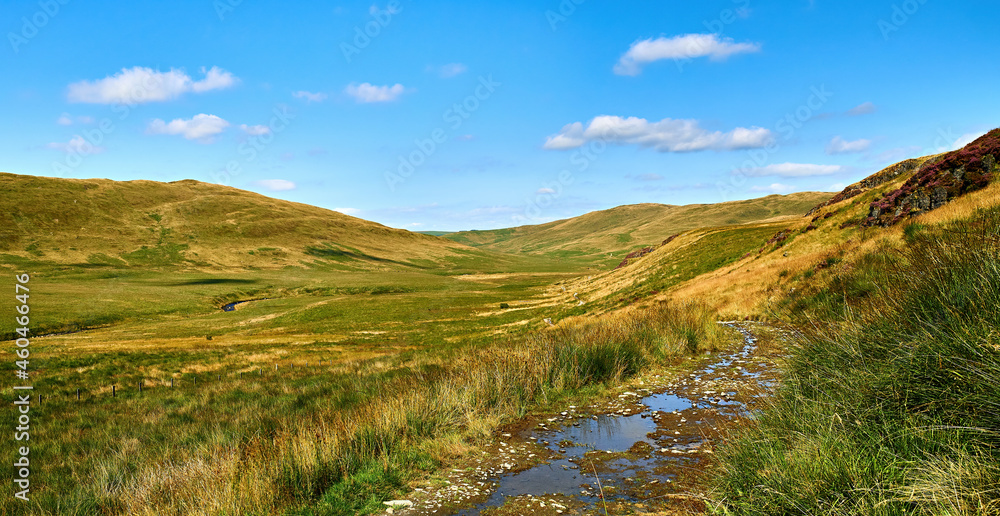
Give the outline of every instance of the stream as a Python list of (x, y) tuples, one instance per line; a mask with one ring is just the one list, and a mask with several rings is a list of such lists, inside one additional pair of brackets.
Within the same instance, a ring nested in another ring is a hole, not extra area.
[(653, 375), (609, 402), (585, 407), (570, 406), (560, 413), (529, 418), (502, 435), (496, 453), (483, 457), (464, 470), (456, 469), (441, 489), (418, 489), (418, 501), (402, 514), (453, 515), (462, 516), (514, 514), (581, 514), (626, 506), (634, 508), (681, 507), (698, 510), (700, 501), (698, 475), (711, 460), (714, 444), (727, 425), (741, 418), (752, 417), (752, 406), (776, 386), (778, 357), (758, 346), (758, 334), (767, 333), (770, 339), (783, 331), (756, 323), (734, 322), (726, 324), (741, 332), (743, 343), (737, 350), (693, 358), (693, 368), (681, 377)]

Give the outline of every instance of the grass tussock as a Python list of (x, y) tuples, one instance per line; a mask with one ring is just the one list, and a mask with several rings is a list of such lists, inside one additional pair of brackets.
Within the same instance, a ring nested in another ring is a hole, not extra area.
[[(860, 260), (851, 274), (834, 286), (847, 303), (838, 322), (803, 338), (793, 352), (783, 384), (772, 404), (723, 448), (715, 490), (722, 514), (806, 514), (935, 515), (1000, 514), (1000, 314), (1000, 209), (989, 209), (968, 220), (907, 230), (905, 248), (890, 259), (874, 255)], [(829, 314), (830, 297), (814, 296), (812, 308)], [(851, 285), (859, 288), (853, 295), (845, 293)]]
[[(649, 363), (718, 348), (726, 336), (709, 312), (697, 307), (661, 304), (650, 310), (611, 314), (598, 319), (573, 321), (553, 329), (486, 345), (454, 350), (446, 360), (437, 353), (418, 354), (396, 373), (377, 361), (358, 367), (350, 390), (365, 393), (355, 404), (311, 399), (312, 407), (288, 419), (257, 404), (239, 408), (239, 398), (222, 390), (203, 393), (205, 403), (217, 398), (232, 404), (246, 430), (203, 425), (179, 438), (177, 449), (167, 457), (148, 454), (136, 439), (114, 443), (112, 453), (102, 453), (95, 467), (80, 478), (71, 492), (41, 498), (34, 514), (261, 514), (340, 515), (374, 513), (385, 509), (380, 502), (404, 494), (407, 480), (440, 467), (441, 460), (490, 436), (498, 426), (522, 416), (532, 407), (554, 402), (633, 376)], [(305, 392), (301, 383), (292, 390)]]

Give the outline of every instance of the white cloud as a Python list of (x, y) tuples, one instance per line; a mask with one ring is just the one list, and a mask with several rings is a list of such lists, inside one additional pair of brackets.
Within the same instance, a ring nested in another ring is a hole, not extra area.
[(440, 76), (444, 78), (449, 78), (457, 76), (467, 71), (467, 66), (463, 64), (459, 63), (451, 63), (440, 67), (439, 72)]
[(81, 116), (73, 117), (67, 113), (63, 113), (57, 120), (56, 122), (58, 125), (69, 126), (75, 123), (84, 124), (90, 124), (95, 122), (94, 118), (89, 116)]
[(749, 190), (756, 192), (765, 192), (773, 194), (785, 194), (790, 193), (798, 189), (797, 187), (779, 183), (774, 183), (767, 186), (752, 186)]
[[(401, 10), (400, 8), (395, 5), (394, 6), (394, 2), (389, 2), (384, 12), (391, 14), (398, 14)], [(383, 11), (376, 4), (372, 4), (369, 8), (369, 14), (373, 16)]]
[(197, 140), (202, 143), (211, 143), (216, 135), (224, 131), (231, 124), (216, 115), (199, 114), (188, 120), (176, 119), (168, 123), (160, 119), (154, 119), (147, 128), (147, 134), (154, 134), (180, 135), (189, 140)]
[(539, 188), (536, 192), (536, 194), (555, 194), (556, 192), (554, 189), (550, 188), (542, 187), (544, 188)]
[(760, 51), (761, 47), (760, 43), (737, 43), (731, 38), (721, 38), (716, 34), (688, 34), (669, 38), (665, 37), (643, 40), (633, 43), (629, 49), (619, 60), (614, 69), (615, 74), (634, 76), (640, 73), (644, 65), (660, 60), (669, 59), (687, 59), (703, 57), (708, 57), (713, 60), (723, 60), (732, 55), (746, 53), (752, 53)]
[(173, 69), (167, 72), (156, 71), (150, 68), (140, 67), (124, 69), (118, 74), (94, 81), (83, 80), (69, 85), (67, 97), (69, 102), (104, 104), (136, 104), (171, 100), (189, 92), (201, 93), (213, 90), (229, 88), (239, 81), (229, 72), (214, 66), (210, 69), (201, 68), (205, 77), (197, 82), (181, 70)]
[(296, 183), (282, 179), (268, 179), (266, 180), (259, 180), (254, 182), (255, 185), (259, 186), (271, 191), (286, 191), (296, 189)]
[(846, 188), (847, 184), (840, 182), (832, 184), (828, 187), (828, 191), (841, 191)]
[[(918, 146), (907, 146), (905, 147), (898, 147), (883, 152), (874, 157), (874, 161), (877, 163), (895, 163), (914, 156), (924, 151), (925, 150)], [(929, 154), (936, 152), (932, 149), (928, 149), (924, 154)]]
[(559, 133), (547, 138), (544, 148), (551, 150), (565, 150), (579, 147), (590, 141), (601, 141), (626, 145), (631, 144), (653, 148), (661, 152), (689, 152), (705, 150), (728, 150), (758, 148), (766, 146), (773, 137), (769, 130), (757, 127), (749, 128), (737, 128), (725, 133), (720, 131), (712, 132), (700, 127), (698, 120), (665, 119), (654, 123), (638, 117), (598, 116), (591, 120), (587, 126), (579, 122), (566, 125)]
[(848, 116), (857, 116), (874, 113), (878, 108), (871, 102), (865, 102), (847, 111)]
[(356, 208), (345, 207), (343, 208), (334, 208), (333, 211), (352, 216), (356, 216), (360, 214), (361, 210)]
[(971, 143), (982, 136), (986, 134), (985, 130), (984, 132), (980, 132), (968, 133), (962, 135), (952, 144), (952, 148), (947, 150), (955, 150), (960, 149)]
[(842, 171), (843, 167), (836, 165), (803, 164), (797, 163), (785, 163), (781, 164), (775, 164), (748, 170), (747, 175), (756, 177), (765, 176), (796, 177), (800, 177), (826, 175), (834, 174)]
[(249, 126), (246, 124), (242, 124), (238, 127), (247, 134), (253, 136), (258, 136), (272, 133), (271, 130), (268, 126), (262, 125), (255, 125)]
[(320, 92), (314, 93), (308, 91), (302, 90), (291, 93), (294, 98), (303, 99), (309, 103), (316, 102), (322, 102), (329, 96), (325, 93)]
[(867, 139), (862, 139), (851, 141), (847, 141), (839, 136), (835, 136), (827, 146), (826, 149), (826, 154), (830, 155), (858, 153), (863, 152), (869, 149), (872, 142)]
[(398, 83), (392, 86), (376, 86), (366, 82), (358, 85), (352, 83), (345, 88), (345, 93), (352, 97), (359, 103), (368, 103), (389, 102), (397, 100), (405, 91), (404, 86)]
[(78, 134), (71, 138), (69, 142), (53, 142), (46, 145), (47, 148), (58, 150), (68, 153), (77, 153), (83, 155), (97, 154), (105, 151), (105, 147), (95, 146)]

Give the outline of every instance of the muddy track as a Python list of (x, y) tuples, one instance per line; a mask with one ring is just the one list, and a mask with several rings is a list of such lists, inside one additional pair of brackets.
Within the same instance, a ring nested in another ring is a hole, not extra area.
[(501, 433), (489, 452), (453, 468), (446, 477), (412, 493), (413, 506), (394, 512), (400, 515), (456, 515), (595, 514), (628, 512), (665, 511), (700, 512), (704, 505), (703, 473), (711, 462), (716, 444), (728, 426), (750, 414), (755, 404), (772, 390), (777, 381), (777, 365), (790, 331), (757, 323), (727, 322), (742, 335), (742, 342), (731, 351), (687, 359), (670, 374), (648, 373), (611, 399), (583, 407), (569, 406), (559, 413), (529, 416)]

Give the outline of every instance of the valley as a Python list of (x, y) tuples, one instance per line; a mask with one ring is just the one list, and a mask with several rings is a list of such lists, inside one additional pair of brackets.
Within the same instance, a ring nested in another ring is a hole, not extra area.
[[(1000, 210), (995, 156), (1000, 129), (957, 151), (910, 160), (835, 193), (803, 193), (712, 205), (619, 207), (538, 226), (429, 235), (390, 228), (340, 213), (205, 183), (59, 179), (0, 174), (8, 205), (0, 213), (0, 267), (8, 277), (30, 275), (31, 380), (35, 386), (32, 514), (376, 514), (713, 514), (866, 513), (988, 514), (997, 509), (995, 440), (998, 361), (997, 323)], [(6, 343), (19, 337), (10, 324), (0, 327)], [(5, 499), (4, 513), (24, 509)], [(2, 352), (13, 363), (13, 345)]]

